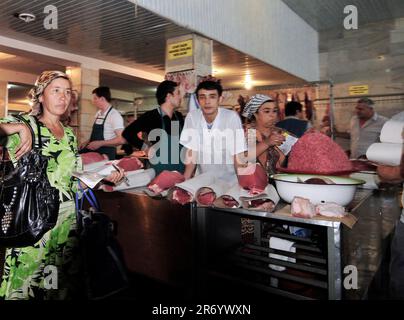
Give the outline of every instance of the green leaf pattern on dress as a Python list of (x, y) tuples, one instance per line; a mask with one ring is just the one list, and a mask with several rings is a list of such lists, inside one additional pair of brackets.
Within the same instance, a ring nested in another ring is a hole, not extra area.
[[(7, 250), (0, 291), (0, 298), (13, 300), (20, 299), (71, 299), (81, 290), (80, 285), (80, 258), (76, 228), (74, 195), (77, 190), (77, 182), (72, 176), (72, 171), (82, 168), (82, 163), (77, 151), (77, 140), (71, 128), (64, 127), (65, 134), (61, 140), (57, 140), (45, 126), (41, 125), (42, 143), (42, 154), (49, 157), (47, 172), (50, 183), (59, 190), (61, 202), (58, 219), (56, 226), (45, 234), (41, 240), (33, 246), (21, 248), (11, 248)], [(44, 270), (47, 265), (57, 266), (58, 289), (44, 289), (45, 277)], [(7, 146), (12, 160), (16, 164), (14, 152), (20, 141), (19, 135), (15, 134), (8, 137)], [(12, 123), (17, 121), (13, 118), (2, 118), (0, 122)], [(32, 128), (36, 128), (35, 121), (26, 115), (26, 119), (30, 119)]]

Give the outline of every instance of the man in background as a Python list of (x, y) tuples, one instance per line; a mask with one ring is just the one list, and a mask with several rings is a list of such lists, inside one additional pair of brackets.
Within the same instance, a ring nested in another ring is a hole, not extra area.
[(350, 159), (357, 159), (366, 155), (366, 152), (370, 145), (379, 141), (380, 133), (384, 123), (389, 119), (376, 113), (374, 109), (375, 105), (372, 99), (367, 98), (363, 98), (358, 100), (355, 110), (356, 114), (352, 118), (350, 124)]
[[(156, 93), (156, 97), (158, 105), (155, 109), (148, 111), (140, 116), (139, 118), (131, 123), (124, 129), (123, 134), (124, 139), (136, 149), (141, 150), (145, 143), (148, 147), (144, 150), (145, 156), (153, 157), (153, 152), (156, 151), (155, 155), (161, 159), (166, 159), (167, 161), (162, 160), (155, 163), (150, 159), (151, 166), (154, 168), (157, 174), (161, 173), (163, 170), (178, 171), (182, 173), (184, 170), (184, 165), (181, 161), (180, 156), (181, 149), (178, 145), (179, 138), (184, 122), (183, 115), (177, 109), (181, 106), (182, 96), (179, 84), (170, 80), (165, 80), (158, 85)], [(154, 130), (163, 130), (156, 140), (150, 139), (149, 135)], [(154, 150), (153, 146), (157, 145), (159, 142), (159, 150)], [(179, 149), (178, 152), (171, 150), (175, 148)], [(145, 138), (142, 141), (141, 137)]]
[(95, 116), (95, 121), (94, 121), (90, 138), (86, 142), (82, 143), (80, 153), (95, 152), (102, 154), (106, 154), (111, 161), (116, 158), (116, 147), (124, 143), (125, 142), (121, 135), (124, 127), (124, 121), (122, 116), (111, 104), (111, 93), (109, 87), (98, 87), (92, 91), (92, 102), (98, 110)]
[(295, 101), (291, 101), (286, 104), (285, 109), (285, 119), (276, 123), (276, 127), (284, 129), (293, 134), (299, 138), (311, 127), (311, 123), (308, 121), (303, 119), (303, 107), (301, 103)]

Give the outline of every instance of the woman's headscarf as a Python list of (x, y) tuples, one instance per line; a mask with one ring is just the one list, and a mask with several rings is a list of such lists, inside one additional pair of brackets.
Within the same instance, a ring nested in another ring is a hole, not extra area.
[(265, 102), (273, 102), (274, 100), (269, 96), (261, 94), (255, 94), (247, 103), (243, 111), (242, 115), (248, 119), (251, 119), (252, 117)]
[(38, 115), (42, 113), (41, 103), (39, 102), (39, 98), (43, 93), (45, 89), (54, 79), (61, 78), (67, 79), (70, 83), (71, 82), (70, 78), (63, 72), (59, 71), (43, 71), (39, 76), (36, 81), (34, 87), (30, 91), (28, 95), (32, 109), (30, 115)]

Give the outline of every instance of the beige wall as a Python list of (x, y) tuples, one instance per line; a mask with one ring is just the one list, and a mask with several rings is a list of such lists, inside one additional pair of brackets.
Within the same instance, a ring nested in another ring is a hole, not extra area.
[[(398, 112), (404, 110), (404, 19), (397, 19), (359, 26), (358, 30), (347, 31), (343, 29), (331, 30), (320, 33), (320, 67), (321, 79), (332, 79), (335, 83), (335, 117), (337, 128), (343, 131), (348, 130), (349, 121), (359, 96), (349, 96), (349, 86), (356, 85), (369, 85), (369, 94), (376, 103), (376, 110), (380, 113), (389, 117)], [(326, 102), (318, 102), (318, 109), (322, 112), (326, 106)], [(324, 99), (328, 93), (320, 90), (319, 97)]]
[(0, 81), (0, 118), (5, 117), (7, 113), (8, 95), (7, 82), (5, 81)]

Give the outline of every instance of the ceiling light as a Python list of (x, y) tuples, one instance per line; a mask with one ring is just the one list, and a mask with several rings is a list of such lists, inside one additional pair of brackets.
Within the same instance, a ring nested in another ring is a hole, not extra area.
[(253, 85), (252, 79), (250, 74), (246, 74), (245, 76), (244, 85), (245, 89), (249, 90), (252, 89)]

